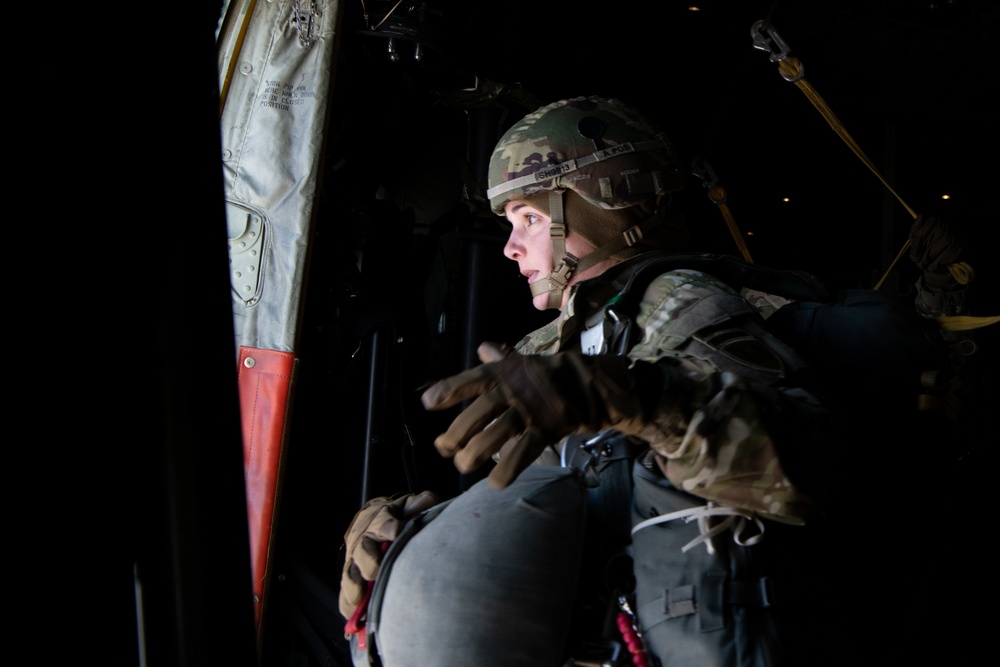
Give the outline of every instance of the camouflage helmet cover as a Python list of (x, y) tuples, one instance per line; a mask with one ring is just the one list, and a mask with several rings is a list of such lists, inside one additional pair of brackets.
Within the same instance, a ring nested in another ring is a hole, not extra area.
[(489, 164), (487, 197), (494, 212), (502, 216), (506, 202), (544, 191), (573, 190), (593, 206), (604, 209), (626, 208), (683, 187), (683, 175), (668, 139), (634, 109), (618, 100), (591, 96), (563, 100), (541, 107), (514, 124), (498, 141)]

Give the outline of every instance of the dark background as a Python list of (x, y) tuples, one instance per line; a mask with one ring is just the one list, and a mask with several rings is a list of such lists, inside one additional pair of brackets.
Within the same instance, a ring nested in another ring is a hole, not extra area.
[[(533, 311), (525, 284), (501, 253), (504, 233), (481, 203), (483, 170), (494, 143), (507, 126), (539, 105), (582, 94), (618, 97), (641, 109), (664, 128), (685, 157), (702, 156), (712, 165), (756, 262), (811, 272), (833, 289), (874, 286), (905, 241), (911, 218), (752, 40), (751, 26), (767, 18), (805, 66), (805, 75), (908, 206), (945, 215), (969, 238), (976, 315), (1000, 314), (995, 246), (996, 112), (999, 13), (995, 2), (907, 0), (876, 2), (707, 2), (691, 13), (685, 3), (468, 2), (432, 0), (419, 7), (404, 1), (378, 30), (371, 30), (395, 2), (346, 2), (299, 351), (301, 361), (275, 547), (275, 573), (266, 629), (265, 665), (348, 665), (336, 603), (344, 529), (364, 497), (430, 488), (452, 496), (478, 477), (462, 478), (429, 445), (453, 415), (427, 415), (418, 404), (420, 384), (467, 367), (480, 340), (513, 341), (553, 315)], [(207, 5), (202, 14), (109, 12), (98, 24), (111, 32), (104, 40), (77, 29), (96, 15), (56, 22), (71, 34), (51, 109), (38, 114), (47, 150), (34, 150), (31, 168), (17, 164), (26, 183), (55, 169), (62, 177), (35, 198), (60, 226), (86, 220), (86, 253), (46, 254), (42, 269), (85, 268), (86, 297), (43, 300), (41, 309), (61, 345), (37, 392), (45, 420), (67, 429), (56, 476), (46, 455), (40, 489), (70, 490), (59, 516), (70, 524), (52, 552), (95, 553), (60, 590), (99, 580), (102, 599), (129, 602), (109, 615), (85, 614), (80, 649), (131, 653), (135, 623), (132, 557), (151, 560), (178, 589), (145, 591), (153, 664), (251, 664), (254, 660), (241, 496), (241, 458), (225, 257), (212, 254), (225, 247), (218, 128), (218, 67), (213, 42), (219, 7)], [(910, 545), (864, 545), (873, 548), (918, 549), (920, 539), (952, 539), (962, 554), (914, 585), (979, 591), (989, 564), (976, 536), (933, 524)], [(959, 481), (938, 476), (936, 462), (892, 512), (919, 512), (925, 504), (967, 503), (969, 488), (988, 489), (992, 458)], [(970, 658), (984, 645), (993, 614), (954, 607), (955, 596), (945, 594), (936, 646)], [(720, 215), (694, 178), (679, 200), (703, 249), (737, 254)], [(73, 418), (52, 419), (53, 388), (84, 349), (90, 365), (69, 384)], [(994, 391), (988, 383), (969, 405), (976, 433), (995, 441)], [(909, 299), (916, 273), (904, 260), (884, 288)], [(983, 369), (996, 368), (997, 333), (978, 333)], [(189, 268), (159, 283), (158, 260)], [(184, 534), (185, 519), (198, 516), (199, 533)], [(916, 642), (900, 648), (906, 659), (922, 655)], [(97, 432), (100, 446), (76, 446)], [(390, 37), (399, 59), (388, 59)]]
[[(398, 10), (377, 30), (369, 30), (394, 3), (368, 3), (369, 21), (348, 5), (331, 125), (327, 180), (315, 246), (302, 348), (303, 363), (284, 494), (278, 557), (287, 577), (275, 584), (271, 658), (280, 663), (336, 640), (325, 603), (316, 579), (327, 582), (326, 605), (335, 593), (342, 531), (364, 497), (430, 489), (451, 497), (487, 471), (461, 477), (429, 444), (455, 414), (427, 414), (417, 403), (421, 384), (476, 363), (473, 350), (481, 339), (513, 343), (554, 314), (533, 311), (524, 281), (501, 252), (505, 234), (482, 204), (482, 175), (495, 141), (510, 124), (542, 104), (577, 95), (616, 96), (639, 108), (665, 129), (683, 156), (706, 158), (729, 195), (729, 204), (756, 263), (811, 272), (833, 290), (875, 286), (902, 247), (913, 219), (762, 50), (754, 49), (751, 27), (767, 18), (805, 66), (805, 75), (875, 166), (912, 210), (942, 214), (971, 238), (968, 260), (977, 270), (977, 314), (996, 313), (996, 265), (990, 249), (997, 219), (989, 195), (995, 181), (996, 133), (987, 82), (997, 80), (997, 11), (993, 6), (964, 2), (707, 2), (695, 13), (684, 3), (533, 3), (518, 1), (500, 3), (427, 3), (424, 14)], [(676, 204), (688, 215), (697, 249), (739, 254), (720, 213), (707, 199), (700, 180), (693, 178)], [(917, 273), (905, 257), (882, 288), (911, 301)], [(282, 615), (313, 615), (311, 649), (301, 623), (282, 626)], [(944, 628), (968, 628), (962, 614), (949, 616)], [(364, 490), (364, 443), (373, 462)], [(906, 644), (898, 655), (913, 657), (923, 649)], [(972, 651), (958, 637), (957, 653)]]

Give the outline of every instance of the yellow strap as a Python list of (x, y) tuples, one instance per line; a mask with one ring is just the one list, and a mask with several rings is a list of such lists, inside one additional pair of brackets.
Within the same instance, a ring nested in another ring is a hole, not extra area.
[(975, 273), (972, 267), (966, 262), (963, 261), (949, 265), (949, 271), (955, 280), (959, 283), (964, 285), (970, 283), (974, 278)]
[(706, 190), (710, 201), (718, 206), (726, 222), (728, 228), (745, 261), (752, 264), (753, 262), (752, 257), (732, 214), (727, 205), (727, 195), (724, 189), (718, 185), (713, 185)]
[[(778, 61), (779, 72), (785, 79), (794, 83), (806, 96), (828, 123), (910, 214), (915, 219), (917, 214), (888, 183), (862, 149), (852, 138), (841, 121), (837, 117), (814, 88), (803, 78), (799, 59), (790, 55)], [(974, 278), (974, 272), (968, 263), (961, 262), (948, 268), (951, 273), (960, 284), (967, 284)], [(903, 256), (911, 244), (908, 238), (900, 251), (873, 289), (878, 290)]]
[(976, 316), (943, 316), (936, 318), (941, 328), (950, 331), (965, 331), (985, 327), (1000, 322), (1000, 316), (974, 317)]
[[(233, 47), (233, 51), (229, 57), (229, 61), (220, 90), (220, 117), (224, 109), (230, 86), (248, 30), (255, 6), (257, 0), (246, 0), (242, 10), (242, 18), (239, 30)], [(238, 11), (234, 9), (230, 11)]]
[[(818, 93), (804, 78), (799, 60), (791, 55), (778, 60), (779, 73), (788, 81), (792, 82), (800, 89), (833, 129), (876, 176), (910, 214), (914, 219), (918, 214), (903, 201), (899, 194), (891, 187), (871, 161)], [(945, 316), (937, 318), (941, 327), (950, 331), (964, 331), (991, 325), (1000, 321), (1000, 316), (977, 317), (969, 316)], [(963, 285), (971, 282), (974, 278), (975, 273), (971, 265), (964, 261), (949, 265), (949, 271), (956, 281)], [(873, 289), (878, 290), (910, 246), (908, 238), (894, 260)]]
[[(806, 96), (832, 128), (845, 142), (893, 195), (914, 219), (918, 214), (904, 202), (899, 194), (892, 188), (872, 162), (848, 132), (843, 124), (813, 87), (802, 76), (800, 61), (795, 56), (789, 56), (782, 60), (778, 61), (779, 72), (785, 79), (794, 83)], [(909, 247), (910, 243), (908, 238), (899, 253), (873, 289), (878, 290)]]
[(913, 218), (917, 218), (917, 213), (907, 205), (883, 177), (875, 166), (849, 134), (845, 127), (832, 111), (815, 89), (801, 76), (799, 60), (795, 57), (790, 56), (778, 62), (780, 74), (792, 82), (800, 89), (833, 129), (848, 145), (897, 199)]

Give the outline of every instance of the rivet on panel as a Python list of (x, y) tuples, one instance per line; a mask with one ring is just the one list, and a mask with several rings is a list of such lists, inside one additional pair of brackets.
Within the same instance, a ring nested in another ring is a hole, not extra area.
[(245, 74), (249, 74), (253, 69), (252, 65), (248, 63), (245, 63), (241, 64), (240, 69), (241, 73)]
[(232, 157), (232, 151), (229, 149), (223, 149), (222, 153), (222, 157), (224, 161), (229, 161)]
[(247, 357), (244, 361), (244, 366), (248, 368), (253, 368), (256, 364), (256, 360), (252, 357)]

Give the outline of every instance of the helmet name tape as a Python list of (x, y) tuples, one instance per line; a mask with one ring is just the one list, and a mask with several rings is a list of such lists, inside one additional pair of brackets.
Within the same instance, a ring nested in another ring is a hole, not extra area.
[(575, 171), (577, 167), (576, 161), (570, 159), (570, 161), (541, 170), (530, 175), (535, 182), (549, 180), (557, 176)]
[(487, 190), (487, 196), (490, 200), (498, 195), (567, 174), (600, 161), (636, 152), (663, 148), (663, 144), (660, 139), (635, 144), (627, 142), (608, 148), (601, 149), (590, 155), (574, 160), (569, 160), (561, 164), (549, 167), (503, 183)]
[(625, 143), (609, 148), (596, 151), (593, 155), (597, 160), (603, 160), (621, 154), (632, 152), (635, 150), (631, 143)]

